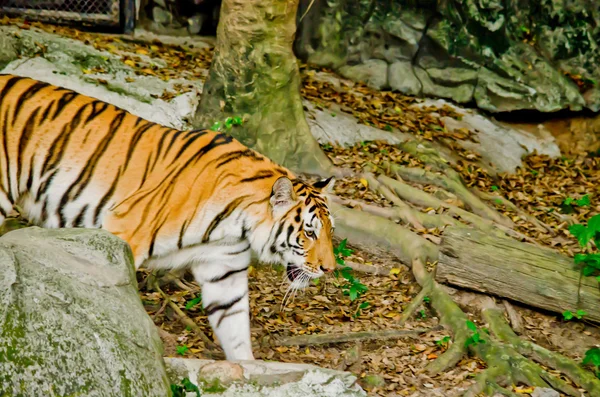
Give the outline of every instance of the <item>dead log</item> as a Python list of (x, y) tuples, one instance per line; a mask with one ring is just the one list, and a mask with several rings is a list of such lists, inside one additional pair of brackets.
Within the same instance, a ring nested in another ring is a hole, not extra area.
[(535, 307), (558, 313), (568, 310), (574, 312), (579, 309), (585, 310), (587, 320), (600, 322), (600, 294), (597, 281), (590, 277), (581, 279), (581, 287), (578, 303), (578, 291), (580, 284), (580, 272), (574, 268), (573, 260), (547, 248), (538, 247), (511, 239), (500, 237), (464, 227), (450, 226), (445, 229), (441, 245), (439, 260), (436, 271), (436, 280), (442, 283), (482, 292), (520, 302)]

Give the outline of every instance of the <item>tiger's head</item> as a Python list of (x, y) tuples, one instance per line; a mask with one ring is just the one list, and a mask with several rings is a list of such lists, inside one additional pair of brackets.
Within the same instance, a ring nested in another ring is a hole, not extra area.
[(310, 185), (296, 179), (292, 180), (286, 177), (280, 177), (273, 185), (270, 200), (270, 207), (275, 223), (272, 229), (272, 235), (269, 239), (270, 247), (265, 247), (271, 262), (278, 262), (286, 266), (286, 274), (289, 281), (297, 288), (305, 288), (311, 280), (320, 277), (325, 273), (334, 271), (336, 264), (333, 248), (332, 238), (334, 227), (334, 222), (328, 207), (328, 201), (325, 193), (330, 190), (334, 182), (333, 178), (326, 179)]

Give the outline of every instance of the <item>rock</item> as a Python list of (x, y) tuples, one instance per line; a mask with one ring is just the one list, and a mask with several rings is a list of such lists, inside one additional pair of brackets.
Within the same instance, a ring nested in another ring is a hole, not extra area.
[(172, 14), (165, 9), (161, 7), (156, 6), (152, 8), (152, 18), (154, 22), (165, 25), (169, 24), (173, 21), (173, 17)]
[(206, 18), (206, 16), (202, 14), (197, 14), (188, 19), (188, 30), (192, 35), (198, 34), (201, 30), (204, 22)]
[(560, 393), (550, 388), (548, 388), (536, 387), (531, 395), (533, 397), (560, 397)]
[(169, 382), (162, 357), (162, 346), (154, 324), (145, 312), (137, 292), (137, 286), (131, 251), (126, 243), (108, 232), (101, 230), (71, 229), (46, 229), (31, 227), (10, 232), (0, 238), (0, 382), (2, 395), (19, 395), (24, 392), (29, 396), (55, 395), (120, 396), (128, 395), (163, 396), (169, 395)]
[(414, 73), (412, 65), (410, 61), (399, 61), (392, 63), (389, 67), (389, 85), (391, 89), (409, 95), (414, 95), (416, 96), (421, 94), (422, 84)]
[(0, 70), (7, 64), (18, 58), (18, 53), (15, 47), (17, 43), (17, 41), (14, 37), (6, 35), (0, 35)]
[[(569, 2), (530, 0), (527, 7), (521, 7), (519, 2), (452, 0), (441, 2), (415, 2), (408, 4), (378, 0), (356, 3), (325, 2), (300, 23), (296, 47), (301, 49), (299, 56), (321, 66), (331, 67), (355, 81), (367, 81), (372, 76), (367, 65), (376, 60), (393, 65), (397, 62), (411, 62), (415, 74), (422, 86), (422, 91), (399, 86), (403, 70), (398, 73), (390, 69), (388, 86), (403, 92), (420, 92), (427, 96), (447, 98), (460, 103), (474, 102), (479, 108), (492, 112), (507, 112), (517, 110), (535, 110), (543, 112), (562, 110), (600, 109), (600, 52), (597, 44), (600, 40), (600, 13), (589, 12), (597, 6), (595, 1)], [(387, 88), (383, 81), (370, 81), (369, 86)]]
[(389, 87), (387, 78), (388, 72), (388, 66), (385, 61), (377, 59), (371, 59), (361, 64), (350, 66), (344, 66), (339, 69), (340, 74), (343, 76), (353, 80), (363, 82), (374, 89), (381, 90)]
[(219, 361), (208, 364), (202, 367), (198, 376), (198, 382), (202, 382), (211, 383), (217, 380), (224, 385), (228, 385), (236, 381), (244, 380), (244, 372), (242, 367), (238, 364), (225, 361)]
[[(298, 397), (364, 397), (367, 393), (356, 383), (357, 377), (347, 372), (337, 371), (306, 364), (267, 362), (261, 360), (233, 362), (216, 362), (212, 360), (186, 359), (180, 358), (165, 358), (168, 373), (173, 384), (179, 384), (183, 378), (188, 378), (193, 382), (196, 374), (205, 372), (208, 366), (210, 373), (217, 376), (211, 378), (212, 383), (208, 383), (203, 379), (199, 379), (197, 385), (203, 393), (221, 393), (228, 396), (269, 397), (275, 396)], [(233, 371), (236, 375), (243, 374), (237, 381), (228, 384), (225, 379), (230, 376)], [(227, 370), (220, 364), (226, 363)], [(220, 378), (220, 374), (224, 374), (226, 378)]]

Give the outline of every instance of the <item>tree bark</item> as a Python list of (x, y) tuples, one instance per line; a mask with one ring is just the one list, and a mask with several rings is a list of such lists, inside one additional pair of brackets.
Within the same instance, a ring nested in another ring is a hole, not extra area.
[(223, 121), (227, 117), (243, 117), (244, 125), (227, 130), (232, 136), (276, 162), (293, 170), (322, 175), (332, 175), (333, 166), (311, 134), (304, 113), (300, 93), (300, 74), (292, 48), (296, 27), (296, 13), (299, 0), (223, 0), (217, 34), (215, 53), (193, 125), (198, 128), (209, 128), (216, 121)]
[[(580, 272), (574, 269), (573, 260), (558, 254), (551, 250), (516, 241), (512, 239), (498, 237), (469, 228), (449, 226), (444, 232), (436, 274), (436, 281), (499, 296), (558, 313), (568, 310), (574, 313), (580, 308), (586, 311), (585, 319), (600, 322), (600, 294), (597, 281), (591, 278), (583, 278), (580, 286)], [(578, 291), (580, 287), (580, 291), (578, 303)]]

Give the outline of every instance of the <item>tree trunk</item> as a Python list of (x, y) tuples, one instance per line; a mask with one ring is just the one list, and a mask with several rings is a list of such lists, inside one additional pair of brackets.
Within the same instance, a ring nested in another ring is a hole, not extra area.
[(224, 0), (221, 9), (215, 53), (194, 122), (196, 128), (208, 128), (218, 121), (222, 122), (228, 117), (243, 117), (244, 124), (227, 131), (241, 142), (267, 156), (274, 161), (296, 171), (325, 175), (333, 173), (333, 166), (311, 134), (304, 114), (300, 93), (300, 74), (292, 48), (296, 27), (295, 23), (298, 0)]
[[(573, 260), (558, 254), (551, 250), (484, 233), (473, 229), (461, 227), (448, 227), (444, 232), (435, 278), (439, 282), (507, 298), (532, 306), (558, 313), (568, 310), (574, 313), (580, 308), (586, 311), (585, 319), (600, 322), (600, 294), (597, 281), (589, 277), (582, 279), (580, 284), (580, 272), (574, 269)], [(578, 303), (578, 291), (580, 287), (580, 291)]]

